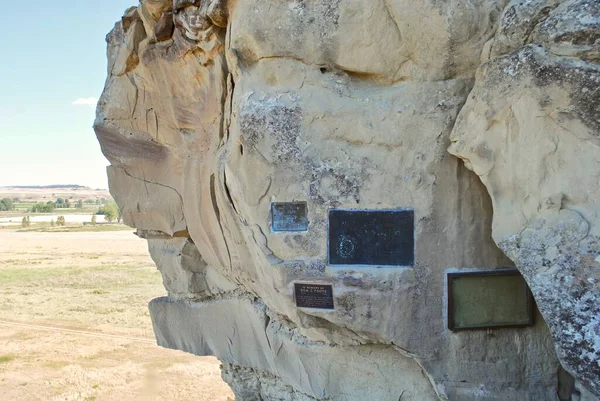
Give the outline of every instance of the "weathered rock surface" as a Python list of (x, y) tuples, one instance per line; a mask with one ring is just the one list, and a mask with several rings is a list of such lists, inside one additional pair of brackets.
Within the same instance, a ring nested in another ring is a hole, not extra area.
[(500, 247), (515, 263), (527, 280), (553, 336), (560, 361), (591, 391), (600, 395), (600, 234), (598, 165), (600, 158), (600, 67), (598, 53), (600, 42), (600, 3), (592, 1), (536, 2), (513, 2), (506, 9), (499, 30), (500, 34), (491, 41), (491, 52), (478, 72), (475, 86), (460, 114), (452, 135), (450, 152), (462, 158), (480, 177), (490, 193), (494, 207), (493, 236)]
[[(95, 129), (109, 166), (110, 190), (123, 211), (124, 220), (146, 239), (170, 296), (149, 304), (158, 344), (223, 360), (223, 378), (232, 385), (238, 400), (464, 400), (509, 401), (568, 400), (575, 391), (555, 356), (588, 390), (598, 393), (598, 280), (596, 207), (599, 115), (597, 108), (598, 76), (597, 1), (437, 1), (431, 0), (354, 1), (146, 0), (129, 10), (108, 36), (108, 79), (98, 107)], [(445, 272), (451, 269), (512, 266), (511, 257), (531, 286), (542, 315), (528, 328), (451, 332), (447, 330)], [(416, 261), (410, 266), (337, 266), (328, 264), (328, 214), (330, 209), (414, 209)], [(270, 204), (293, 201), (307, 203), (309, 228), (306, 232), (273, 232)], [(296, 281), (332, 284), (335, 310), (296, 308), (293, 290)], [(446, 150), (464, 159), (469, 170)]]
[[(290, 388), (282, 393), (261, 382), (261, 391), (254, 394), (240, 395), (242, 399), (262, 399), (286, 399), (286, 391), (296, 395), (288, 399), (320, 399), (343, 400), (352, 397), (358, 399), (394, 400), (401, 396), (409, 400), (435, 400), (436, 396), (429, 380), (415, 360), (387, 345), (343, 346), (312, 341), (271, 318), (268, 310), (262, 302), (237, 297), (214, 300), (203, 304), (175, 302), (163, 298), (152, 301), (150, 307), (159, 344), (165, 345), (200, 355), (213, 354), (221, 355), (223, 362), (252, 369), (261, 372), (251, 379), (261, 381), (266, 377), (283, 383)], [(385, 387), (372, 387), (373, 380), (388, 383)], [(246, 387), (256, 386), (244, 379), (242, 384)]]

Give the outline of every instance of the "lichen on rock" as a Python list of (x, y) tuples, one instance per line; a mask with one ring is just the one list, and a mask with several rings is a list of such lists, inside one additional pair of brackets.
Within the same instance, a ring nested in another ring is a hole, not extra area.
[(465, 160), (467, 166), (478, 174), (490, 193), (494, 207), (493, 237), (505, 254), (513, 260), (531, 287), (540, 310), (551, 331), (559, 358), (564, 366), (593, 393), (600, 394), (600, 325), (597, 319), (600, 293), (599, 277), (598, 216), (598, 180), (595, 172), (600, 153), (598, 137), (600, 130), (600, 65), (598, 59), (600, 4), (594, 1), (571, 0), (562, 2), (546, 1), (514, 2), (508, 6), (501, 21), (500, 35), (491, 40), (491, 53), (487, 62), (480, 67), (474, 88), (460, 114), (451, 137), (450, 152)]
[[(598, 150), (600, 74), (598, 46), (599, 7), (597, 1), (507, 0), (446, 1), (424, 0), (361, 1), (145, 0), (128, 10), (108, 36), (108, 79), (98, 107), (95, 131), (109, 163), (109, 188), (123, 212), (124, 221), (148, 240), (150, 253), (162, 275), (168, 296), (149, 303), (158, 344), (201, 355), (215, 355), (223, 362), (222, 373), (239, 400), (404, 400), (568, 401), (577, 390), (558, 362), (585, 388), (599, 395), (598, 248)], [(514, 263), (531, 288), (541, 315), (534, 309), (534, 322), (528, 327), (449, 331), (446, 273), (457, 269), (502, 270)], [(330, 210), (409, 211), (414, 218), (414, 263), (408, 265), (330, 264)], [(331, 285), (333, 309), (299, 308), (293, 299), (296, 283)], [(287, 231), (273, 230), (273, 203), (302, 202), (309, 228)]]

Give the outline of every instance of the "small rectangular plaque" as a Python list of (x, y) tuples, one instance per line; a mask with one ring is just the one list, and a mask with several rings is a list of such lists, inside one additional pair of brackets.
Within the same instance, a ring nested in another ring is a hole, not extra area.
[(528, 326), (533, 324), (533, 300), (532, 295), (525, 281), (517, 270), (496, 270), (472, 272), (447, 273), (448, 297), (448, 328), (453, 331), (469, 329), (479, 329)]
[(414, 212), (410, 210), (344, 210), (330, 209), (329, 214), (329, 264), (334, 265), (375, 265), (398, 266), (412, 266), (414, 262)]
[(318, 284), (294, 283), (295, 289), (295, 298), (297, 307), (327, 309), (334, 309), (333, 292), (332, 285), (326, 284)]
[(308, 223), (307, 202), (274, 202), (271, 207), (272, 217), (272, 230), (277, 232), (294, 231), (308, 231)]

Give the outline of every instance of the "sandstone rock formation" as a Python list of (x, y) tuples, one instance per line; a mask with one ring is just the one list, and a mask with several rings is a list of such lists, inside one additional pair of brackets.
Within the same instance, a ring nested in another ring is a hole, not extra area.
[[(122, 209), (124, 221), (146, 238), (169, 295), (149, 303), (158, 344), (202, 355), (216, 355), (223, 363), (223, 376), (241, 400), (569, 400), (575, 392), (571, 376), (560, 368), (559, 361), (587, 390), (600, 395), (598, 301), (599, 294), (597, 178), (600, 74), (600, 21), (597, 1), (417, 0), (345, 1), (333, 0), (258, 1), (254, 0), (144, 0), (128, 10), (108, 36), (108, 78), (98, 108), (95, 130), (109, 163), (109, 188)], [(512, 260), (530, 285), (541, 313), (531, 327), (451, 332), (447, 328), (446, 271), (468, 268), (496, 269), (512, 265)], [(328, 261), (330, 209), (406, 209), (414, 211), (414, 262), (409, 266), (332, 265)], [(309, 225), (307, 231), (281, 232), (273, 230), (272, 203), (305, 201)], [(298, 308), (294, 302), (294, 286), (298, 281), (332, 284), (335, 309)]]
[(513, 260), (532, 288), (540, 310), (551, 331), (560, 360), (582, 383), (596, 394), (600, 394), (600, 239), (598, 162), (600, 155), (600, 1), (566, 1), (513, 2), (505, 9), (497, 34), (489, 44), (474, 87), (455, 124), (450, 152), (460, 157), (482, 180), (491, 196), (494, 207), (493, 237), (505, 254)]

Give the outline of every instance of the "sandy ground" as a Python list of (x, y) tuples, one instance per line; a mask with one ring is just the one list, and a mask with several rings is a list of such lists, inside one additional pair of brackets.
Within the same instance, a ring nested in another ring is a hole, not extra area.
[(145, 400), (173, 400), (225, 401), (233, 400), (233, 394), (220, 377), (219, 362), (211, 357), (198, 357), (175, 351), (163, 349), (155, 345), (147, 309), (148, 301), (165, 293), (160, 276), (148, 255), (145, 241), (139, 239), (129, 231), (78, 233), (17, 232), (13, 230), (0, 230), (0, 400), (100, 401)]

